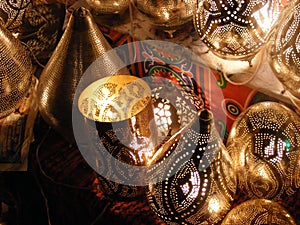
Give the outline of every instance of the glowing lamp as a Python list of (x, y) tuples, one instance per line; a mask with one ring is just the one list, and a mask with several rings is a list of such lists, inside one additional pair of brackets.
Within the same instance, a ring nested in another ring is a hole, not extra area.
[(239, 188), (245, 192), (251, 198), (261, 198), (278, 200), (291, 195), (296, 191), (299, 186), (300, 152), (300, 120), (297, 114), (285, 106), (281, 104), (273, 102), (261, 102), (250, 107), (243, 112), (234, 123), (229, 135), (227, 142), (227, 148), (232, 158), (237, 174)]

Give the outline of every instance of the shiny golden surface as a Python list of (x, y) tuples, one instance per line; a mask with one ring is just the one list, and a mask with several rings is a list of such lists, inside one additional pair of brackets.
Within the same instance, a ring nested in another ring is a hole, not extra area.
[(0, 118), (6, 116), (15, 110), (22, 99), (26, 95), (31, 83), (33, 74), (33, 68), (31, 59), (29, 54), (22, 45), (20, 41), (15, 38), (4, 26), (0, 24), (0, 90)]
[(127, 75), (115, 75), (113, 76), (105, 77), (89, 85), (81, 94), (78, 101), (78, 106), (81, 113), (86, 117), (92, 120), (100, 122), (116, 122), (129, 119), (142, 111), (148, 105), (151, 100), (151, 91), (146, 82), (139, 78)]
[(279, 6), (278, 1), (270, 0), (265, 1), (263, 0), (241, 0), (243, 1), (235, 0), (200, 0), (198, 3), (195, 15), (194, 22), (195, 27), (200, 37), (210, 50), (221, 58), (230, 59), (245, 59), (247, 60), (260, 50), (261, 47), (266, 41), (270, 31), (279, 13)]
[(135, 4), (138, 10), (148, 17), (148, 18), (153, 25), (165, 29), (175, 29), (183, 25), (192, 20), (194, 9), (196, 4), (196, 0), (184, 0), (180, 1), (172, 0), (135, 0)]
[[(221, 140), (217, 134), (211, 117), (207, 110), (203, 110), (199, 115), (200, 129), (196, 130), (194, 127), (186, 132), (181, 132), (182, 142), (175, 143), (170, 147), (169, 151), (164, 151), (162, 155), (157, 155), (162, 161), (163, 168), (158, 175), (158, 179), (169, 174), (174, 174), (169, 177), (156, 183), (149, 184), (148, 199), (152, 210), (163, 220), (169, 224), (215, 224), (223, 218), (229, 210), (236, 190), (236, 178), (231, 159)], [(180, 150), (172, 156), (170, 154), (173, 150), (177, 143)], [(197, 145), (195, 149), (188, 149), (192, 143)]]
[(300, 5), (299, 1), (295, 1), (295, 3), (286, 8), (282, 13), (281, 17), (278, 21), (277, 25), (270, 40), (268, 44), (269, 62), (275, 74), (278, 78), (284, 85), (288, 91), (289, 91), (296, 97), (300, 99), (300, 36)]
[[(41, 114), (47, 123), (51, 126), (68, 140), (73, 143), (74, 141), (72, 123), (72, 112), (73, 100), (77, 86), (83, 74), (94, 61), (109, 51), (111, 47), (103, 35), (94, 21), (90, 12), (86, 9), (82, 7), (73, 12), (62, 37), (40, 77), (40, 81), (38, 89), (39, 103), (39, 107)], [(105, 61), (94, 70), (89, 70), (89, 78), (93, 79), (100, 78), (117, 70), (115, 64), (116, 61), (121, 60), (115, 55), (111, 55), (105, 57)]]
[(273, 201), (262, 199), (255, 200), (249, 200), (239, 205), (230, 211), (227, 215), (223, 221), (221, 225), (238, 225), (242, 224), (249, 225), (247, 224), (256, 225), (264, 225), (268, 224), (285, 225), (296, 225), (294, 220), (287, 211), (287, 210), (277, 203)]
[(227, 141), (227, 148), (233, 160), (234, 166), (237, 172), (238, 184), (239, 188), (245, 192), (251, 198), (262, 198), (278, 200), (285, 196), (289, 196), (295, 193), (300, 184), (299, 180), (300, 176), (300, 120), (297, 114), (285, 106), (281, 104), (273, 102), (262, 102), (254, 105), (245, 110), (238, 118), (233, 125)]

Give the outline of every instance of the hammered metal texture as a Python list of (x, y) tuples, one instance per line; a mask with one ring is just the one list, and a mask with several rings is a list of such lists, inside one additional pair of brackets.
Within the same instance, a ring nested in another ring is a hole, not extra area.
[(174, 29), (179, 27), (183, 25), (192, 20), (196, 4), (196, 0), (184, 0), (180, 1), (174, 0), (135, 0), (135, 5), (139, 11), (146, 15), (149, 19), (151, 23), (155, 26), (165, 29)]
[(300, 119), (298, 115), (290, 109), (281, 104), (273, 102), (261, 102), (250, 107), (240, 115), (233, 125), (228, 138), (227, 144), (227, 148), (233, 160), (237, 172), (238, 184), (239, 188), (246, 193), (249, 198), (263, 198), (273, 200), (283, 199), (293, 194), (300, 186)]
[(98, 14), (122, 14), (128, 9), (130, 0), (86, 0), (86, 1), (91, 8), (92, 11)]
[(300, 99), (300, 2), (295, 0), (295, 3), (286, 8), (282, 13), (281, 17), (278, 21), (276, 28), (268, 44), (269, 62), (275, 74), (278, 78), (291, 93), (296, 97)]
[(1, 0), (0, 7), (0, 22), (2, 21), (5, 27), (9, 30), (16, 30), (22, 23), (22, 22), (26, 9), (31, 7), (32, 5), (31, 0)]
[(238, 225), (242, 224), (249, 225), (247, 224), (256, 225), (264, 225), (269, 224), (269, 225), (273, 224), (280, 225), (296, 225), (295, 221), (290, 215), (287, 210), (277, 203), (273, 201), (262, 199), (258, 199), (254, 200), (249, 200), (239, 205), (230, 211), (227, 215), (223, 221), (221, 225)]
[(20, 41), (15, 38), (4, 26), (0, 24), (0, 90), (0, 118), (6, 116), (15, 110), (22, 99), (26, 95), (31, 83), (33, 74), (33, 68), (31, 59), (29, 54), (22, 45)]
[(278, 16), (280, 6), (279, 1), (269, 0), (204, 0), (199, 0), (194, 20), (195, 27), (200, 37), (210, 50), (221, 58), (232, 59), (245, 59), (247, 60), (260, 50), (261, 46), (265, 43), (274, 22)]
[[(39, 103), (39, 109), (42, 116), (45, 120), (50, 125), (70, 142), (75, 143), (73, 134), (72, 123), (72, 108), (75, 92), (78, 84), (83, 74), (94, 61), (111, 49), (111, 47), (97, 26), (88, 10), (84, 8), (77, 8), (72, 14), (62, 37), (40, 77), (40, 81), (38, 89)], [(120, 71), (115, 67), (114, 60), (118, 59), (108, 56), (103, 64), (97, 68), (97, 71), (90, 71), (92, 76), (99, 77), (104, 76), (112, 71)]]
[[(200, 126), (200, 130), (191, 129), (184, 135), (185, 139), (180, 151), (174, 156), (172, 160), (167, 161), (164, 158), (170, 157), (170, 151), (165, 153), (161, 162), (164, 163), (164, 170), (157, 176), (161, 176), (174, 173), (175, 174), (164, 180), (156, 183), (149, 184), (148, 199), (152, 210), (163, 220), (168, 224), (214, 224), (221, 220), (230, 209), (236, 189), (236, 178), (229, 155), (215, 129), (211, 117), (207, 117), (207, 110), (203, 110), (199, 116)], [(196, 144), (197, 147), (191, 151), (187, 151), (188, 146), (192, 143)], [(170, 150), (172, 151), (173, 145)]]

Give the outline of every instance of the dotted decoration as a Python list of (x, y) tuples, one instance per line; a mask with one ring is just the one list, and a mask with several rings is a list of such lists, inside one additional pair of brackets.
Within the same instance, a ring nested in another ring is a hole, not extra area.
[(275, 19), (278, 15), (279, 10), (279, 6), (278, 2), (271, 0), (243, 0), (239, 1), (233, 0), (222, 0), (218, 1), (214, 0), (202, 0), (198, 3), (195, 15), (194, 22), (195, 27), (201, 39), (211, 51), (220, 57), (228, 59), (242, 59), (246, 60), (252, 57), (261, 47), (266, 41), (267, 36), (270, 31)]
[(299, 133), (300, 127), (300, 120), (297, 114), (290, 109), (278, 103), (272, 102), (261, 102), (250, 107), (239, 116), (233, 125), (227, 141), (227, 148), (237, 171), (238, 187), (246, 193), (251, 198), (262, 198), (274, 200), (279, 200), (291, 195), (300, 187), (299, 177), (300, 163), (300, 137)]

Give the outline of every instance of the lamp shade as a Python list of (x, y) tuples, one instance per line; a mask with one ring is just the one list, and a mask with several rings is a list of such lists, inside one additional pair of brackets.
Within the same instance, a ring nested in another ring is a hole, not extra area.
[(262, 102), (254, 105), (245, 110), (237, 119), (233, 125), (227, 141), (227, 148), (233, 160), (234, 165), (237, 171), (238, 187), (243, 191), (251, 198), (263, 198), (273, 200), (283, 199), (295, 193), (300, 184), (299, 182), (300, 158), (300, 120), (298, 115), (290, 109), (283, 105), (275, 102)]
[(194, 8), (196, 4), (196, 0), (184, 0), (180, 1), (174, 0), (163, 0), (165, 1), (157, 0), (146, 0), (148, 1), (140, 0), (135, 0), (135, 4), (138, 10), (148, 17), (151, 24), (159, 28), (167, 30), (177, 29), (178, 28), (190, 21), (192, 21), (193, 16)]
[[(40, 77), (40, 81), (38, 89), (39, 105), (39, 109), (42, 116), (45, 120), (50, 125), (70, 142), (73, 143), (75, 142), (73, 134), (72, 121), (72, 108), (75, 92), (78, 84), (83, 74), (93, 62), (111, 49), (111, 47), (103, 35), (99, 30), (90, 13), (87, 9), (82, 7), (75, 10), (72, 14), (62, 37)], [(121, 61), (116, 55), (111, 54), (105, 58), (105, 64), (98, 67), (96, 71), (91, 71), (91, 79), (100, 78), (112, 73), (118, 73), (114, 63)], [(129, 73), (125, 68), (123, 73)]]
[[(164, 168), (158, 176), (158, 182), (149, 183), (148, 200), (153, 211), (163, 220), (169, 224), (215, 224), (223, 218), (229, 210), (236, 190), (236, 185), (235, 174), (232, 166), (232, 162), (220, 138), (217, 134), (212, 121), (212, 114), (207, 110), (202, 110), (199, 114), (199, 131), (194, 128), (187, 131), (185, 143), (177, 154), (171, 156), (167, 150), (166, 154), (161, 156), (161, 160), (157, 160), (158, 164), (162, 164)], [(194, 142), (197, 148), (190, 151), (186, 149)], [(166, 176), (165, 180), (159, 178)], [(171, 160), (166, 160), (166, 158), (171, 158)]]
[[(130, 166), (145, 166), (148, 160), (154, 152), (156, 135), (156, 129), (154, 121), (154, 111), (152, 106), (151, 91), (147, 83), (141, 79), (133, 76), (125, 75), (114, 75), (97, 80), (88, 86), (80, 95), (78, 101), (79, 110), (86, 120), (86, 126), (95, 126), (100, 143), (104, 148), (99, 151), (107, 151), (113, 158)], [(111, 160), (106, 157), (98, 157), (91, 160), (97, 160), (99, 167), (106, 167), (105, 171), (111, 174), (99, 174), (100, 186), (106, 196), (114, 200), (123, 201), (136, 198), (145, 193), (145, 187), (136, 185), (130, 185), (122, 184), (121, 179), (129, 179), (139, 184), (141, 179), (146, 179), (133, 173), (129, 170), (121, 169)], [(111, 177), (119, 177), (119, 183), (109, 179)]]
[(29, 54), (22, 45), (20, 41), (15, 38), (1, 23), (0, 25), (0, 90), (0, 118), (7, 116), (9, 114), (15, 110), (20, 102), (27, 93), (31, 85), (32, 78), (33, 74), (33, 68), (31, 59)]
[(273, 24), (277, 17), (279, 12), (279, 6), (278, 1), (270, 0), (244, 0), (240, 1), (234, 0), (233, 1), (225, 0), (220, 1), (216, 0), (211, 1), (207, 0), (200, 0), (198, 3), (195, 15), (194, 22), (195, 27), (200, 37), (210, 50), (215, 54), (222, 58), (229, 59), (239, 59), (248, 60), (255, 55), (266, 41)]
[(290, 5), (284, 9), (271, 37), (268, 44), (268, 55), (270, 65), (278, 79), (281, 81), (288, 91), (289, 91), (296, 97), (300, 100), (300, 52), (299, 48), (300, 32), (300, 1), (295, 1), (290, 3)]
[[(125, 75), (114, 75), (114, 76), (102, 78), (94, 82), (81, 92), (78, 101), (78, 105), (81, 115), (74, 115), (74, 133), (81, 153), (90, 166), (99, 174), (100, 186), (106, 196), (112, 199), (120, 201), (139, 197), (145, 193), (149, 180), (156, 180), (155, 172), (159, 172), (161, 168), (155, 169), (151, 175), (147, 174), (148, 168), (153, 157), (157, 154), (160, 156), (165, 152), (172, 151), (182, 130), (188, 128), (191, 122), (197, 114), (197, 109), (203, 106), (203, 101), (185, 90), (176, 86), (170, 81), (166, 79), (156, 79), (151, 77), (141, 78)], [(196, 98), (198, 103), (193, 104)]]

